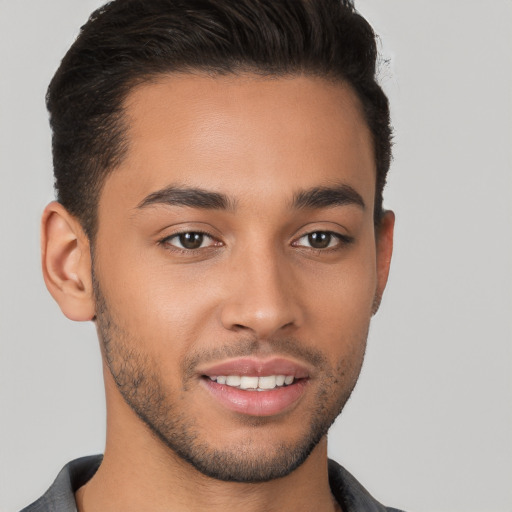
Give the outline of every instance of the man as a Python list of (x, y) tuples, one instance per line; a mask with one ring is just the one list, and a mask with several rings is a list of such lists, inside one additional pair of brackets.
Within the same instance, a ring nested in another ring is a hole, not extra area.
[(63, 60), (49, 88), (47, 100), (53, 132), (54, 166), (58, 201), (47, 206), (42, 221), (42, 258), (45, 283), (65, 315), (75, 321), (95, 321), (103, 357), (107, 408), (107, 438), (104, 456), (82, 458), (67, 465), (47, 493), (25, 511), (122, 511), (263, 510), (329, 511), (390, 510), (379, 504), (344, 468), (327, 459), (327, 431), (349, 398), (362, 365), (370, 319), (377, 310), (386, 284), (392, 249), (393, 213), (382, 209), (382, 192), (390, 160), (389, 103), (375, 80), (376, 45), (372, 29), (347, 1), (312, 0), (115, 0), (94, 13)]

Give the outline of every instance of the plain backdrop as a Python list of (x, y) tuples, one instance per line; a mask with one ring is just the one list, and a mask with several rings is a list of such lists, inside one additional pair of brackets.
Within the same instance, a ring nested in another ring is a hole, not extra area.
[[(390, 98), (395, 129), (395, 156), (384, 203), (397, 214), (396, 247), (387, 294), (372, 327), (364, 370), (352, 398), (330, 435), (330, 455), (344, 465), (383, 503), (417, 512), (503, 512), (512, 510), (512, 230), (512, 2), (508, 0), (360, 0), (355, 4), (372, 22), (382, 41), (381, 81)], [(103, 451), (105, 414), (99, 352), (93, 324), (75, 324), (64, 318), (44, 287), (39, 268), (39, 218), (45, 204), (53, 198), (50, 135), (43, 98), (47, 84), (87, 16), (100, 2), (96, 0), (0, 0), (0, 489), (0, 512), (13, 512), (37, 498), (50, 485), (60, 468), (72, 458)]]

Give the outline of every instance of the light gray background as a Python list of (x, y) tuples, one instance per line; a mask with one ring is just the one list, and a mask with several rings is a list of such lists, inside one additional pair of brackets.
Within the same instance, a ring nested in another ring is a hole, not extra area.
[[(354, 473), (375, 496), (385, 503), (415, 511), (512, 511), (512, 357), (511, 353), (512, 171), (512, 1), (506, 0), (475, 1), (465, 0), (360, 0), (357, 4), (381, 35), (383, 56), (391, 62), (381, 71), (383, 85), (390, 96), (396, 132), (395, 156), (385, 203), (397, 213), (396, 248), (387, 294), (372, 327), (365, 368), (352, 399), (330, 434), (330, 454)], [(99, 0), (0, 0), (0, 344), (0, 511), (12, 512), (41, 495), (67, 460), (102, 451), (104, 439), (104, 402), (98, 349), (93, 324), (74, 324), (64, 318), (46, 291), (39, 270), (38, 225), (43, 206), (52, 199), (50, 136), (44, 104), (44, 91), (63, 54)]]

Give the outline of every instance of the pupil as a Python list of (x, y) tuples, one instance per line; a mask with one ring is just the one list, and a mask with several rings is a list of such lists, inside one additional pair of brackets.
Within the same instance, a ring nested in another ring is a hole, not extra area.
[(308, 240), (311, 246), (311, 247), (320, 249), (328, 247), (330, 243), (331, 239), (331, 234), (324, 232), (316, 232), (308, 235)]
[(187, 249), (195, 249), (200, 248), (203, 242), (204, 235), (200, 233), (184, 233), (179, 236), (179, 239), (182, 246)]

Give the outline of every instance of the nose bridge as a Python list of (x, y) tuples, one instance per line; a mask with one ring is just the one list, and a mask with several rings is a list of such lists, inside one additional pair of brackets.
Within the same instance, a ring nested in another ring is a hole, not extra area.
[(230, 282), (228, 296), (224, 304), (222, 314), (222, 322), (225, 328), (232, 330), (250, 330), (259, 337), (266, 338), (284, 328), (291, 329), (298, 326), (301, 320), (300, 309), (293, 288), (292, 270), (283, 252), (270, 244), (259, 244), (258, 250), (254, 250), (254, 246), (247, 250), (240, 251), (233, 259), (230, 269)]

